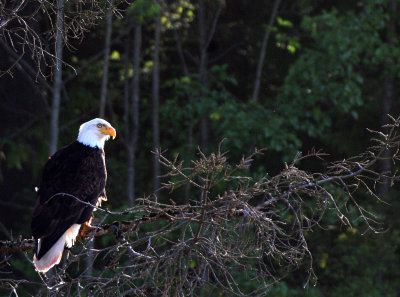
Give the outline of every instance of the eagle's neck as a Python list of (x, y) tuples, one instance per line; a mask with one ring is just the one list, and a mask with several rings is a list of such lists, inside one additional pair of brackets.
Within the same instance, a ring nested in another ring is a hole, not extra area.
[(84, 131), (79, 134), (77, 141), (85, 145), (95, 148), (103, 149), (106, 139), (106, 137), (100, 137), (100, 138), (96, 135), (92, 133), (87, 133), (91, 131), (89, 131), (85, 133)]

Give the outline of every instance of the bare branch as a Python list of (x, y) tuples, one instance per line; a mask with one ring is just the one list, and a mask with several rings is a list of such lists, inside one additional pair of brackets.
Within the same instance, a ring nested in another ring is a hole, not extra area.
[[(85, 232), (72, 250), (68, 251), (63, 264), (56, 267), (52, 277), (43, 277), (42, 283), (28, 280), (12, 280), (0, 277), (0, 285), (11, 293), (23, 287), (30, 286), (43, 293), (73, 296), (89, 290), (93, 296), (118, 294), (122, 296), (132, 294), (143, 296), (164, 294), (170, 296), (187, 296), (200, 295), (212, 289), (223, 291), (230, 296), (265, 296), (269, 287), (301, 264), (305, 265), (309, 276), (307, 282), (316, 279), (313, 269), (313, 259), (306, 237), (307, 232), (322, 225), (322, 219), (327, 212), (336, 213), (339, 223), (350, 226), (354, 220), (362, 220), (368, 231), (382, 232), (381, 224), (373, 212), (366, 209), (358, 199), (356, 193), (360, 191), (374, 199), (381, 199), (374, 193), (375, 185), (382, 182), (382, 175), (375, 170), (377, 161), (384, 157), (381, 152), (389, 147), (394, 153), (390, 158), (395, 164), (399, 158), (400, 138), (398, 134), (400, 119), (391, 118), (386, 135), (375, 131), (373, 145), (365, 152), (355, 157), (331, 163), (325, 172), (308, 172), (299, 168), (299, 163), (311, 158), (321, 161), (325, 154), (313, 150), (306, 156), (297, 155), (292, 163), (285, 165), (281, 172), (273, 176), (268, 175), (255, 179), (248, 175), (251, 163), (255, 157), (261, 155), (260, 150), (232, 165), (222, 149), (208, 155), (199, 150), (198, 157), (187, 166), (176, 158), (170, 161), (165, 152), (157, 151), (161, 164), (166, 167), (167, 173), (163, 178), (168, 180), (163, 185), (162, 191), (168, 192), (171, 204), (162, 203), (154, 196), (136, 200), (136, 206), (117, 212), (113, 212), (87, 203), (68, 193), (59, 193), (51, 199), (58, 199), (57, 195), (66, 195), (98, 210), (95, 214), (100, 223), (95, 229)], [(0, 252), (5, 258), (0, 264), (1, 271), (11, 268), (9, 262), (19, 252), (32, 251), (34, 244), (33, 239), (20, 239), (0, 242)], [(237, 272), (250, 276), (259, 286), (250, 292), (245, 292), (236, 279)], [(191, 195), (187, 204), (178, 204), (175, 190), (186, 184), (191, 184)], [(81, 263), (88, 253), (92, 254), (97, 271), (95, 275), (86, 275)], [(90, 243), (93, 238), (112, 234), (103, 241), (96, 241), (92, 249)], [(396, 172), (385, 174), (395, 183), (399, 178)], [(347, 209), (350, 205), (358, 212), (357, 217)], [(111, 216), (115, 222), (103, 224)]]

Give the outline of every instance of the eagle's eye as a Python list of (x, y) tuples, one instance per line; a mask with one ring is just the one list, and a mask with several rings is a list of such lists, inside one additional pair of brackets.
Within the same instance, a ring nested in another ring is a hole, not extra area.
[(98, 128), (102, 128), (104, 125), (99, 123), (98, 125), (97, 123), (97, 126)]

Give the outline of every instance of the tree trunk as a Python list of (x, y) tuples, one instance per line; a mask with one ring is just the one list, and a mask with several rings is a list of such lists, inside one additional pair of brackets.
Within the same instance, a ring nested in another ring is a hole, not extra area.
[[(385, 125), (389, 123), (389, 118), (387, 116), (390, 112), (394, 97), (394, 81), (392, 77), (386, 77), (384, 81), (383, 90), (384, 93), (383, 96), (381, 114), (381, 124)], [(389, 174), (392, 169), (392, 163), (390, 158), (391, 154), (391, 150), (385, 150), (382, 156), (383, 159), (380, 161), (379, 168), (379, 172), (385, 175)], [(377, 191), (378, 195), (382, 197), (389, 191), (390, 185), (390, 179), (386, 177), (381, 177), (381, 183), (378, 184)], [(383, 132), (386, 133), (388, 132), (388, 128), (382, 128)]]
[(111, 45), (112, 25), (112, 21), (114, 0), (109, 0), (109, 8), (107, 12), (106, 21), (106, 28), (104, 49), (104, 55), (103, 74), (101, 88), (100, 101), (99, 116), (104, 119), (107, 94), (108, 77), (109, 71), (109, 67), (110, 51)]
[(63, 47), (63, 41), (64, 19), (64, 0), (57, 0), (57, 12), (56, 33), (55, 56), (55, 60), (54, 79), (51, 112), (50, 137), (49, 151), (51, 155), (55, 153), (57, 149), (58, 140), (58, 136), (59, 112), (61, 99), (62, 81), (62, 69)]
[(257, 65), (256, 73), (256, 77), (253, 90), (252, 100), (256, 102), (258, 101), (260, 85), (261, 85), (261, 80), (262, 70), (264, 63), (266, 51), (271, 31), (270, 28), (273, 24), (275, 20), (276, 16), (281, 0), (275, 0), (272, 12), (269, 19), (268, 26), (268, 27), (265, 32), (264, 35), (261, 48)]
[[(108, 9), (106, 17), (106, 27), (104, 49), (104, 55), (103, 74), (101, 88), (100, 98), (99, 117), (104, 119), (105, 112), (106, 102), (108, 87), (109, 61), (111, 44), (112, 26), (112, 13), (114, 0), (108, 0)], [(88, 248), (89, 250), (87, 254), (86, 260), (86, 264), (87, 268), (86, 271), (86, 275), (92, 275), (93, 271), (93, 265), (94, 259), (93, 254), (90, 250), (94, 248), (94, 243), (92, 239), (88, 244)]]
[(140, 67), (141, 45), (141, 38), (142, 32), (141, 25), (138, 21), (134, 27), (134, 36), (133, 59), (133, 66), (134, 74), (132, 82), (132, 95), (131, 100), (132, 112), (132, 116), (128, 118), (128, 125), (131, 129), (128, 140), (128, 158), (127, 181), (127, 188), (128, 198), (130, 206), (134, 206), (135, 196), (135, 165), (136, 157), (135, 157), (138, 138), (139, 132), (139, 117), (140, 81)]
[[(127, 149), (129, 145), (129, 141), (131, 133), (130, 116), (131, 118), (130, 111), (130, 101), (131, 95), (129, 75), (130, 59), (130, 45), (132, 41), (131, 36), (131, 32), (128, 32), (127, 39), (124, 46), (124, 141)], [(130, 21), (128, 20), (127, 24)]]
[[(381, 123), (383, 126), (389, 123), (389, 119), (387, 115), (390, 113), (394, 100), (394, 95), (395, 83), (391, 69), (392, 65), (390, 64), (386, 64), (386, 76), (383, 83), (383, 97), (381, 109)], [(389, 8), (391, 12), (391, 19), (388, 26), (387, 35), (387, 42), (391, 45), (393, 45), (393, 37), (396, 33), (396, 28), (395, 15), (397, 8), (397, 1), (390, 1)], [(382, 159), (379, 165), (379, 170), (382, 174), (386, 175), (392, 171), (392, 162), (390, 157), (392, 153), (390, 150), (386, 150), (383, 154)], [(389, 191), (390, 185), (390, 179), (386, 177), (383, 177), (378, 185), (377, 190), (378, 195), (382, 197)], [(384, 126), (382, 132), (386, 133), (389, 131)]]
[[(152, 102), (152, 118), (153, 140), (153, 152), (160, 148), (159, 118), (159, 56), (160, 44), (161, 26), (160, 17), (161, 19), (161, 14), (156, 17), (155, 29), (155, 33), (154, 37), (155, 41), (154, 47), (153, 70), (152, 93), (153, 93)], [(159, 190), (160, 186), (159, 175), (160, 177), (160, 167), (158, 155), (154, 153), (153, 162), (153, 184), (155, 193)]]
[[(206, 95), (204, 91), (207, 87), (207, 65), (208, 61), (207, 50), (207, 36), (206, 29), (205, 0), (199, 0), (198, 19), (199, 17), (199, 49), (200, 53), (199, 70), (199, 81), (202, 88), (200, 95), (200, 101), (204, 100)], [(206, 111), (200, 115), (200, 145), (203, 152), (207, 152), (208, 148), (208, 112)]]
[[(182, 65), (183, 73), (188, 78), (190, 74), (187, 65), (183, 52), (182, 44), (180, 39), (179, 38), (177, 30), (174, 30), (174, 35), (177, 47), (179, 57)], [(193, 147), (193, 125), (192, 121), (189, 122), (188, 133), (188, 138), (187, 149), (188, 155), (186, 156), (188, 159), (192, 159)], [(190, 184), (191, 183), (187, 183), (185, 186), (184, 193), (184, 202), (187, 203), (189, 202)], [(191, 93), (187, 94), (189, 103), (189, 105), (191, 105), (193, 101), (193, 97)]]
[(125, 44), (124, 55), (125, 53), (124, 66), (124, 124), (125, 128), (124, 135), (127, 154), (128, 167), (127, 168), (127, 193), (129, 204), (129, 206), (133, 206), (134, 196), (133, 192), (134, 186), (134, 177), (132, 176), (132, 172), (134, 175), (134, 163), (131, 159), (133, 154), (132, 149), (130, 138), (131, 138), (131, 124), (130, 120), (131, 116), (130, 105), (130, 100), (131, 96), (129, 75), (130, 53), (130, 45), (132, 41), (130, 32), (128, 32), (128, 38)]
[[(182, 44), (179, 38), (178, 33), (175, 29), (174, 31), (174, 35), (177, 47), (179, 57), (182, 65), (183, 73), (186, 77), (189, 77), (190, 75), (185, 58), (183, 52)], [(188, 151), (192, 153), (193, 145), (193, 126), (192, 122), (189, 123), (188, 134)], [(189, 102), (189, 104), (191, 104), (193, 100), (193, 95), (189, 93), (190, 94), (187, 94)]]

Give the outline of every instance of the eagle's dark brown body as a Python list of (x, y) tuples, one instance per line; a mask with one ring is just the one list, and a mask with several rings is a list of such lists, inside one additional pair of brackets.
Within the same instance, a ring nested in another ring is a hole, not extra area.
[[(35, 252), (38, 261), (72, 225), (85, 223), (90, 220), (93, 210), (92, 206), (82, 203), (79, 200), (87, 202), (92, 205), (96, 205), (99, 199), (106, 199), (105, 189), (107, 174), (105, 163), (105, 159), (104, 150), (96, 147), (91, 147), (76, 141), (56, 152), (48, 161), (44, 168), (31, 224), (32, 233), (37, 246)], [(38, 241), (40, 238), (40, 249), (38, 249)]]

